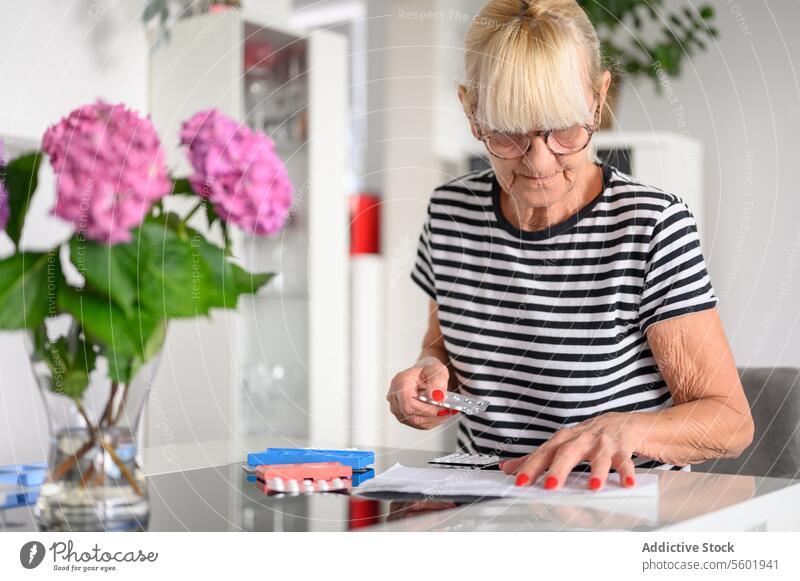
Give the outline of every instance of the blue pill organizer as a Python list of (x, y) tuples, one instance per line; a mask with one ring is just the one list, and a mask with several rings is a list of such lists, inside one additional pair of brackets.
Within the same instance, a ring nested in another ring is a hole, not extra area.
[(294, 448), (268, 448), (262, 452), (249, 453), (247, 457), (247, 464), (252, 467), (261, 465), (306, 463), (315, 462), (337, 462), (349, 466), (354, 470), (358, 470), (366, 468), (374, 463), (374, 452), (362, 450), (341, 450)]

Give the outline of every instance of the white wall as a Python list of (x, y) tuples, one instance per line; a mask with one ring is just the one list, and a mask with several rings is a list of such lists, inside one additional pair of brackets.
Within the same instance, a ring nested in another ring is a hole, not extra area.
[[(139, 18), (143, 4), (140, 0), (121, 2), (43, 0), (36, 2), (12, 0), (0, 6), (0, 135), (39, 141), (46, 128), (76, 107), (101, 97), (111, 101), (125, 101), (129, 106), (141, 110), (145, 108), (146, 49), (144, 31)], [(40, 397), (34, 384), (22, 338), (17, 334), (1, 333), (0, 338), (0, 465), (44, 459), (47, 442), (47, 430)], [(23, 243), (30, 246), (46, 246), (62, 239), (70, 230), (44, 216), (55, 201), (48, 166), (44, 164), (42, 185), (31, 214), (42, 216), (25, 233)], [(0, 247), (0, 253), (8, 252), (9, 246)]]
[[(445, 10), (448, 1), (408, 0), (390, 0), (385, 3), (383, 25), (387, 33), (378, 48), (384, 55), (384, 67), (376, 80), (384, 88), (383, 147), (382, 253), (385, 261), (385, 318), (384, 393), (395, 374), (413, 364), (418, 358), (427, 322), (428, 296), (410, 280), (409, 274), (416, 255), (418, 240), (429, 197), (434, 188), (454, 177), (438, 152), (443, 144), (438, 141), (437, 120), (443, 114), (453, 115), (459, 103), (454, 95), (449, 102), (442, 99), (443, 85), (447, 84), (447, 58), (453, 55), (442, 43), (444, 27), (452, 25), (449, 21), (415, 16), (432, 11)], [(437, 450), (452, 447), (455, 441), (452, 430), (419, 431), (402, 425), (390, 414), (387, 404), (384, 408), (385, 436), (384, 445)]]
[(729, 0), (712, 0), (717, 12), (718, 43), (692, 59), (680, 80), (670, 81), (662, 97), (658, 97), (651, 82), (638, 81), (625, 87), (619, 107), (619, 127), (624, 130), (664, 130), (687, 134), (702, 141), (704, 149), (705, 208), (704, 243), (712, 282), (720, 299), (720, 310), (739, 365), (800, 365), (800, 205), (796, 159), (800, 153), (800, 90), (797, 65), (800, 49), (796, 26), (800, 19), (800, 2), (736, 2)]

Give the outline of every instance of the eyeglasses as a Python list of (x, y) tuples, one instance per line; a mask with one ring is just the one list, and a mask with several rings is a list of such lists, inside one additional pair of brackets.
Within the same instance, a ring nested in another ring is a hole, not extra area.
[(483, 135), (478, 127), (474, 114), (474, 108), (471, 118), (478, 132), (477, 138), (484, 143), (490, 154), (501, 159), (513, 159), (523, 156), (530, 150), (532, 143), (532, 138), (538, 135), (542, 135), (547, 146), (553, 154), (562, 156), (575, 154), (586, 148), (590, 141), (592, 134), (599, 129), (600, 106), (596, 106), (593, 124), (578, 124), (564, 129), (535, 131), (525, 134), (509, 134), (494, 132)]

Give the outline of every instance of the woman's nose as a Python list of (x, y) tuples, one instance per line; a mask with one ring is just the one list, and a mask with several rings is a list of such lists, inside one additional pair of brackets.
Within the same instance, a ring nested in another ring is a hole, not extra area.
[(543, 173), (547, 172), (546, 168), (553, 168), (555, 155), (548, 147), (544, 135), (536, 135), (531, 138), (531, 144), (525, 156), (530, 167), (535, 168), (541, 168)]

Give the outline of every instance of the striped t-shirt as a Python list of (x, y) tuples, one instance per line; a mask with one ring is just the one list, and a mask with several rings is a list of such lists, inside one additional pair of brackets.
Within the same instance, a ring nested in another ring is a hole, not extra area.
[[(450, 181), (432, 192), (411, 278), (436, 301), (445, 344), (462, 393), (487, 399), (490, 405), (482, 415), (459, 417), (458, 446), (463, 451), (512, 457), (528, 454), (557, 431), (606, 412), (655, 411), (673, 405), (670, 392), (656, 365), (643, 332), (653, 323), (717, 305), (700, 247), (695, 218), (680, 197), (643, 184), (609, 164), (602, 163), (603, 191), (570, 218), (541, 231), (522, 231), (510, 223), (500, 211), (500, 187), (492, 169), (475, 171)], [(679, 468), (642, 456), (633, 456), (638, 467)]]

